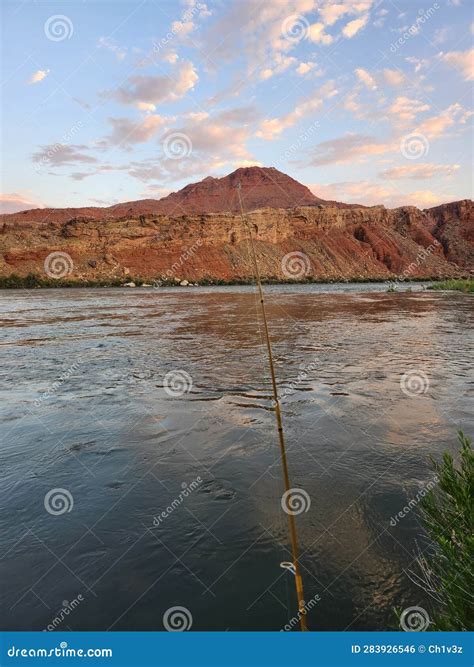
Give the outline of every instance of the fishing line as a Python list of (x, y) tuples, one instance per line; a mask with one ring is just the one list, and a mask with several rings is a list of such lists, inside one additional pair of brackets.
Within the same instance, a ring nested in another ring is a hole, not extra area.
[[(282, 470), (286, 497), (291, 498), (291, 488), (286, 454), (286, 450), (278, 391), (270, 336), (266, 313), (264, 296), (254, 241), (250, 224), (244, 210), (241, 195), (241, 185), (239, 181), (237, 188), (241, 217), (246, 228), (250, 243), (252, 260), (259, 299), (265, 337), (271, 380), (275, 414), (279, 441)], [(303, 585), (298, 560), (298, 544), (295, 517), (288, 511), (288, 523), (291, 546), (295, 585), (298, 603), (300, 626), (302, 631), (307, 630), (306, 619), (306, 611), (304, 599)]]
[[(255, 315), (262, 353), (259, 357), (262, 371), (263, 385), (263, 392), (267, 392), (266, 385), (266, 367), (263, 356), (265, 344), (260, 317), (260, 311), (257, 291), (253, 290), (255, 305)], [(291, 615), (289, 576), (284, 576), (286, 599), (287, 620), (290, 621)], [(275, 500), (281, 497), (280, 484), (274, 474), (270, 473), (274, 483), (275, 492), (274, 496)], [(282, 535), (285, 531), (283, 518), (280, 512), (277, 512), (278, 535)], [(247, 260), (249, 265), (252, 265), (251, 254), (251, 240), (247, 234)], [(277, 463), (278, 459), (277, 450), (273, 447), (269, 450), (273, 453), (273, 458), (272, 469)], [(286, 548), (281, 544), (282, 551), (286, 556)], [(294, 569), (292, 563), (288, 564)], [(256, 283), (254, 280), (253, 283), (256, 288)], [(280, 567), (284, 566), (281, 562)]]

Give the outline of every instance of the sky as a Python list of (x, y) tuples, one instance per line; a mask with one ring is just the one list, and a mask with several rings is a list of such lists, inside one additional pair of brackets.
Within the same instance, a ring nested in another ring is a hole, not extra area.
[(1, 212), (12, 212), (34, 207), (103, 206), (144, 198), (157, 198), (208, 176), (221, 177), (243, 165), (274, 166), (308, 186), (319, 197), (353, 203), (427, 207), (472, 196), (472, 100), (474, 15), (469, 0), (363, 0), (354, 2), (319, 0), (65, 0), (61, 2), (2, 0), (2, 151)]

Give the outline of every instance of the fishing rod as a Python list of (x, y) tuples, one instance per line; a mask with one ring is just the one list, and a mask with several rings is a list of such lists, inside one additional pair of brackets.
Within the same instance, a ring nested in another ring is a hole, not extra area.
[[(283, 477), (285, 489), (285, 497), (290, 497), (291, 489), (282, 419), (270, 336), (266, 313), (264, 296), (254, 241), (251, 228), (247, 215), (244, 210), (241, 194), (241, 183), (238, 181), (237, 188), (241, 217), (246, 229), (250, 243), (252, 260), (261, 308), (272, 387), (273, 398), (275, 409), (275, 413), (280, 449)], [(306, 618), (306, 612), (303, 589), (303, 584), (298, 561), (298, 544), (295, 516), (288, 512), (288, 519), (292, 556), (292, 571), (294, 575), (299, 612), (300, 627), (302, 631), (307, 631)]]

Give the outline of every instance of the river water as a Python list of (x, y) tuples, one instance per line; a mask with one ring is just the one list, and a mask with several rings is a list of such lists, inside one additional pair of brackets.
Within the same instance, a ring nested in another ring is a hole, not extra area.
[[(0, 293), (2, 463), (0, 556), (3, 575), (2, 626), (6, 629), (22, 629), (163, 630), (165, 613), (178, 605), (193, 630), (280, 630), (295, 616), (294, 578), (280, 563), (291, 560), (286, 519), (281, 503), (283, 490), (268, 371), (253, 287), (228, 288), (11, 290)], [(421, 286), (389, 294), (383, 285), (267, 286), (267, 305), (280, 388), (292, 487), (299, 490), (297, 525), (310, 629), (388, 629), (396, 626), (393, 607), (430, 606), (426, 594), (411, 581), (417, 550), (427, 548), (416, 511), (402, 509), (434, 478), (426, 457), (456, 450), (456, 429), (472, 434), (473, 418), (468, 409), (474, 382), (468, 372), (474, 304), (470, 295), (424, 291)]]

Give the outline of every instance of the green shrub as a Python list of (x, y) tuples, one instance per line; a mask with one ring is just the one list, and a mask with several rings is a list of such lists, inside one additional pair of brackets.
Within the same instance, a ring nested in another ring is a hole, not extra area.
[(432, 543), (427, 553), (419, 557), (418, 562), (422, 574), (417, 580), (435, 601), (435, 608), (431, 615), (431, 629), (453, 631), (472, 630), (474, 626), (474, 583), (473, 579), (474, 545), (474, 456), (470, 440), (459, 430), (459, 440), (461, 447), (458, 466), (455, 465), (453, 458), (449, 453), (445, 453), (440, 464), (430, 457), (431, 462), (438, 478), (438, 484), (424, 496), (420, 503), (420, 512), (423, 525)]
[(468, 293), (474, 292), (474, 279), (450, 279), (448, 280), (436, 282), (429, 286), (427, 289), (434, 290), (451, 290), (462, 291)]

